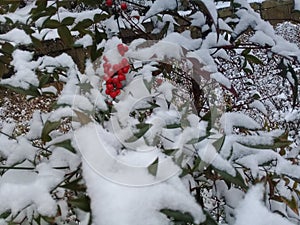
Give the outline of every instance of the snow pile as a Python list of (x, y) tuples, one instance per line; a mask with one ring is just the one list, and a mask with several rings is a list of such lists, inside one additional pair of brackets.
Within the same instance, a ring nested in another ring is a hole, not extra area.
[(284, 218), (278, 214), (273, 213), (266, 208), (263, 203), (262, 198), (263, 200), (264, 189), (263, 185), (259, 184), (251, 188), (248, 192), (245, 197), (240, 203), (236, 210), (235, 209), (236, 219), (234, 225), (247, 225), (251, 224), (260, 225), (270, 224), (277, 225), (293, 225), (295, 224)]
[[(165, 208), (177, 210), (184, 212), (189, 212), (194, 218), (196, 223), (204, 221), (205, 217), (199, 205), (197, 205), (180, 179), (175, 175), (164, 182), (156, 183), (155, 177), (151, 177), (146, 168), (142, 169), (138, 167), (133, 168), (122, 166), (116, 155), (114, 163), (106, 158), (102, 160), (97, 158), (98, 164), (102, 164), (101, 167), (106, 167), (105, 171), (99, 169), (99, 165), (96, 169), (95, 164), (91, 162), (91, 158), (99, 155), (102, 147), (109, 148), (109, 144), (104, 146), (100, 144), (103, 140), (99, 140), (99, 138), (104, 138), (107, 143), (108, 139), (102, 135), (98, 136), (96, 132), (94, 124), (90, 124), (78, 130), (75, 135), (81, 151), (83, 151), (84, 159), (83, 163), (84, 177), (87, 183), (88, 191), (89, 195), (92, 196), (92, 203), (91, 204), (95, 220), (99, 225), (103, 224), (120, 225), (118, 224), (131, 225), (140, 225), (142, 223), (146, 225), (159, 224), (169, 224), (169, 220), (159, 211)], [(143, 186), (135, 186), (131, 184), (133, 180), (147, 182), (146, 177), (154, 184), (150, 184)], [(123, 184), (116, 183), (117, 179), (122, 175)], [(102, 158), (105, 155), (101, 154)]]
[[(10, 170), (3, 175), (0, 179), (0, 198), (2, 203), (4, 202), (7, 204), (1, 204), (0, 209), (1, 214), (11, 209), (12, 216), (16, 216), (19, 212), (28, 207), (23, 216), (27, 216), (30, 220), (34, 215), (36, 209), (38, 213), (49, 216), (55, 216), (57, 207), (56, 201), (52, 198), (50, 193), (51, 189), (55, 187), (62, 180), (63, 176), (63, 172), (53, 169), (46, 164), (40, 164), (35, 171)], [(20, 166), (30, 167), (24, 164)]]

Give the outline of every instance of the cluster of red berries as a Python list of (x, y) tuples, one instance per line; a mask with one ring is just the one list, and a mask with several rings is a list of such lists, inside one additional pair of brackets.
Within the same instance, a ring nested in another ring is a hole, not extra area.
[[(106, 4), (108, 7), (112, 7), (114, 3), (113, 0), (106, 0)], [(123, 10), (127, 10), (127, 4), (124, 2), (123, 1), (120, 5), (120, 8)]]
[[(112, 66), (108, 61), (107, 57), (104, 56), (103, 58), (105, 62), (103, 65), (104, 71), (105, 74), (104, 79), (106, 82), (106, 89), (105, 93), (114, 99), (115, 98), (120, 94), (121, 90), (123, 87), (123, 85), (126, 80), (126, 75), (129, 71), (130, 70), (130, 66), (128, 60), (125, 58), (122, 59), (121, 62)], [(120, 44), (117, 47), (120, 55), (123, 56), (128, 51), (128, 47), (126, 45)]]

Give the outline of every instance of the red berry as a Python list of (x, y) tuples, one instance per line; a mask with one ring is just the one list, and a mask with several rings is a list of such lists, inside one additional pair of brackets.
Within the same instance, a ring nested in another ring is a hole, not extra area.
[(133, 17), (138, 20), (140, 19), (140, 16), (138, 15), (134, 16)]
[(108, 95), (112, 94), (111, 93), (111, 91), (107, 89), (106, 89), (105, 93)]
[(109, 8), (110, 7), (113, 5), (113, 1), (111, 0), (106, 0), (106, 4)]
[(119, 90), (121, 89), (118, 89), (115, 91), (117, 95), (119, 95), (121, 91)]
[(114, 98), (120, 93), (116, 92), (121, 90), (117, 90), (115, 91), (114, 91), (110, 93), (110, 97), (114, 99)]
[(114, 88), (113, 84), (107, 84), (106, 87), (106, 89), (112, 91)]
[(113, 71), (116, 72), (120, 69), (120, 65), (119, 64), (115, 64), (114, 66), (113, 64)]
[(128, 65), (124, 67), (123, 66), (122, 71), (123, 73), (127, 74), (130, 68), (130, 65)]
[(103, 59), (107, 64), (108, 60), (106, 56), (103, 56)]
[(129, 49), (128, 46), (124, 45), (123, 48), (126, 53)]
[(107, 74), (109, 73), (109, 70), (106, 66), (104, 69), (104, 73)]
[(107, 73), (108, 76), (111, 77), (114, 75), (114, 71), (113, 70), (109, 70)]
[(118, 82), (119, 84), (119, 79), (117, 77), (113, 77), (115, 78), (112, 78), (112, 81), (115, 86)]
[(121, 89), (123, 86), (121, 82), (119, 81), (120, 82), (116, 83), (116, 87), (117, 89)]
[(107, 79), (106, 84), (112, 84), (113, 82), (112, 78), (108, 78), (110, 79)]
[(125, 74), (121, 71), (123, 70), (121, 69), (119, 70), (118, 70), (117, 74), (120, 75), (122, 74), (123, 75)]
[(117, 45), (117, 48), (119, 52), (124, 50), (122, 49), (124, 48), (122, 43), (121, 43)]
[(107, 62), (106, 61), (103, 65), (104, 68), (110, 68), (111, 66), (111, 64)]
[(124, 56), (125, 55), (125, 51), (123, 50), (119, 52), (121, 56)]
[(127, 10), (127, 5), (124, 1), (122, 4), (121, 2), (121, 6), (120, 4), (122, 10)]
[(124, 67), (129, 65), (129, 63), (127, 59), (125, 58), (124, 57), (121, 61), (122, 66)]
[(117, 47), (119, 52), (121, 56), (125, 56), (124, 55), (128, 50), (128, 46), (127, 46), (123, 44), (118, 44)]
[(104, 75), (104, 78), (103, 78), (106, 82), (109, 78), (109, 76), (108, 75)]
[(118, 77), (119, 81), (123, 81), (126, 80), (126, 76), (123, 74), (119, 74)]

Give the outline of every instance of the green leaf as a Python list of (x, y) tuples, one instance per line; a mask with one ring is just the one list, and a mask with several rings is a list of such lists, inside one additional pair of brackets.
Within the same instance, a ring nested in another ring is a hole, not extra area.
[(85, 125), (91, 122), (92, 122), (91, 118), (85, 113), (75, 110), (74, 111), (78, 119), (81, 124), (81, 125)]
[(244, 49), (241, 54), (243, 56), (245, 56), (249, 54), (251, 50), (249, 47), (248, 49)]
[(47, 142), (52, 140), (50, 136), (49, 135), (50, 132), (58, 128), (60, 125), (61, 124), (60, 121), (56, 121), (52, 122), (53, 121), (47, 121), (44, 126), (42, 131), (42, 135), (41, 137), (42, 141)]
[(90, 90), (94, 87), (88, 82), (84, 82), (86, 83), (81, 83), (77, 84), (80, 88), (80, 90), (84, 93), (88, 93), (86, 92), (90, 93)]
[(139, 131), (135, 133), (134, 134), (131, 138), (127, 139), (126, 142), (133, 142), (144, 136), (144, 135), (152, 126), (152, 124), (144, 123), (139, 123), (141, 124), (137, 124), (136, 127)]
[(32, 42), (33, 45), (35, 49), (38, 49), (42, 48), (43, 44), (42, 43), (39, 39), (36, 38), (31, 35), (30, 35)]
[(174, 123), (176, 124), (172, 124), (166, 125), (167, 130), (168, 129), (172, 129), (181, 128), (181, 124), (179, 123), (180, 124)]
[(77, 197), (79, 198), (69, 200), (68, 203), (73, 207), (78, 208), (86, 212), (90, 212), (91, 211), (90, 204), (90, 199), (89, 197), (84, 195), (85, 196)]
[(9, 64), (11, 61), (10, 57), (4, 56), (6, 55), (1, 55), (0, 57), (0, 61), (5, 64)]
[(38, 91), (38, 87), (36, 87), (32, 85), (30, 85), (29, 89), (23, 89), (19, 87), (15, 87), (7, 84), (0, 84), (0, 87), (4, 87), (9, 89), (17, 93), (28, 96), (33, 96), (35, 97), (40, 96), (40, 92)]
[(231, 185), (231, 184), (235, 184), (244, 189), (248, 189), (247, 185), (245, 183), (243, 178), (240, 173), (236, 170), (236, 176), (233, 176), (228, 173), (225, 171), (220, 170), (216, 168), (211, 165), (216, 172), (221, 176), (223, 180), (227, 183), (229, 189)]
[(91, 59), (93, 63), (96, 59), (97, 59), (102, 55), (103, 51), (102, 49), (97, 49), (97, 46), (95, 42), (94, 42), (92, 46), (89, 47)]
[(205, 136), (197, 138), (193, 138), (186, 143), (187, 144), (195, 144), (200, 142), (210, 136), (208, 135)]
[(75, 30), (79, 31), (85, 29), (89, 27), (93, 24), (95, 23), (90, 19), (84, 19), (84, 20), (79, 22), (74, 26), (72, 30), (77, 31)]
[(71, 25), (74, 23), (75, 19), (74, 17), (67, 17), (63, 19), (61, 23), (62, 24), (66, 26)]
[(175, 163), (181, 167), (182, 165), (182, 163), (184, 159), (184, 154), (182, 153), (183, 154), (179, 154), (181, 155), (177, 158)]
[(210, 131), (213, 127), (217, 118), (218, 110), (217, 112), (217, 108), (218, 107), (214, 106), (202, 117), (203, 120), (208, 122), (207, 129), (206, 128), (207, 133), (210, 133)]
[(73, 38), (69, 29), (64, 25), (63, 25), (59, 27), (58, 28), (57, 30), (59, 35), (65, 44), (70, 47), (73, 45)]
[(40, 76), (39, 79), (39, 87), (41, 88), (45, 86), (43, 85), (46, 85), (49, 81), (51, 77), (51, 75), (49, 74), (44, 74)]
[(8, 210), (6, 211), (1, 214), (0, 213), (0, 218), (6, 219), (10, 214), (11, 216), (11, 210)]
[(95, 31), (95, 39), (97, 44), (99, 44), (102, 40), (107, 39), (107, 36), (105, 32), (99, 32), (98, 28), (96, 26)]
[(6, 42), (2, 45), (1, 50), (1, 51), (5, 53), (10, 54), (14, 51), (14, 46), (11, 44), (7, 42)]
[(158, 168), (159, 158), (157, 157), (148, 167), (148, 172), (154, 176), (156, 176)]
[(173, 221), (176, 222), (193, 223), (194, 221), (194, 220), (191, 214), (187, 212), (182, 212), (177, 210), (167, 209), (163, 209), (159, 211), (164, 214), (168, 217)]
[(296, 73), (292, 66), (289, 63), (288, 67), (289, 71), (291, 74), (294, 81), (294, 83), (291, 83), (293, 95), (293, 107), (295, 107), (298, 100), (298, 78)]
[(15, 13), (16, 9), (18, 9), (20, 5), (20, 1), (12, 1), (11, 6), (10, 4), (9, 12), (13, 13), (14, 11)]
[(145, 86), (149, 92), (150, 94), (150, 92), (153, 87), (154, 78), (153, 78), (149, 81), (145, 79), (143, 81)]
[(165, 154), (168, 156), (175, 155), (176, 153), (179, 149), (164, 149), (163, 152)]
[(99, 23), (101, 21), (105, 20), (111, 16), (109, 14), (105, 14), (101, 13), (103, 14), (95, 14), (93, 19), (94, 21), (94, 23)]
[(46, 19), (42, 26), (44, 28), (46, 28), (55, 29), (61, 26), (61, 23), (59, 21), (50, 19)]
[(218, 139), (214, 142), (212, 144), (215, 148), (218, 153), (221, 149), (224, 143), (225, 139), (225, 135), (222, 136), (222, 137)]
[(68, 189), (74, 191), (78, 191), (85, 192), (86, 190), (86, 189), (85, 185), (79, 183), (82, 179), (82, 177), (77, 178), (76, 180), (72, 181), (60, 186), (62, 188)]
[(243, 68), (243, 71), (247, 74), (252, 74), (254, 72), (249, 68)]
[(251, 63), (263, 65), (263, 62), (255, 56), (253, 55), (246, 55), (245, 57), (249, 63)]
[(69, 140), (67, 140), (57, 143), (54, 144), (55, 146), (64, 148), (68, 150), (73, 153), (76, 153), (76, 151), (73, 147), (71, 143), (71, 140), (67, 139)]

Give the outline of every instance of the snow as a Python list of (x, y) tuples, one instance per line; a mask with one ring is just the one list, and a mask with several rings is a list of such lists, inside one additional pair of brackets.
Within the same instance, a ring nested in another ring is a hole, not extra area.
[(86, 35), (84, 36), (78, 40), (74, 42), (76, 43), (73, 44), (77, 45), (81, 45), (85, 48), (92, 45), (93, 43), (92, 37), (90, 35)]
[(261, 112), (265, 115), (269, 114), (267, 112), (267, 110), (265, 106), (262, 102), (258, 100), (254, 100), (253, 102), (248, 105), (252, 108), (255, 108)]
[(172, 10), (178, 7), (179, 3), (177, 0), (167, 0), (169, 1), (161, 0), (156, 0), (151, 6), (147, 13), (146, 12), (145, 19), (146, 19), (156, 14), (165, 10)]
[(6, 21), (6, 17), (12, 20), (14, 23), (19, 22), (25, 24), (29, 18), (29, 13), (33, 7), (33, 4), (28, 4), (28, 5), (22, 8), (17, 9), (15, 12), (13, 12), (6, 14), (0, 15), (0, 20), (1, 22), (5, 22)]
[(295, 10), (299, 10), (300, 12), (300, 2), (298, 0), (294, 0), (294, 8)]
[(291, 110), (291, 111), (286, 113), (285, 118), (286, 121), (289, 122), (300, 119), (300, 115), (298, 110)]
[(33, 171), (11, 170), (7, 171), (4, 175), (0, 177), (0, 199), (2, 203), (4, 202), (7, 204), (0, 204), (0, 214), (11, 209), (12, 215), (16, 215), (20, 211), (25, 208), (30, 206), (31, 204), (35, 204), (37, 212), (43, 214), (43, 215), (54, 216), (56, 213), (57, 208), (55, 200), (51, 196), (49, 192), (56, 185), (63, 179), (63, 174), (59, 171), (53, 169), (46, 164), (40, 164), (36, 169), (38, 171)]
[(72, 106), (72, 108), (77, 109), (79, 109), (85, 111), (90, 111), (90, 113), (93, 109), (93, 106), (89, 100), (84, 96), (80, 95), (64, 95), (60, 97), (57, 102), (59, 104), (64, 104)]
[(32, 118), (30, 122), (29, 121), (30, 129), (26, 136), (30, 139), (36, 139), (40, 137), (41, 137), (42, 129), (43, 127), (42, 116), (40, 111), (35, 111), (32, 116)]
[(251, 224), (260, 225), (270, 224), (275, 225), (295, 225), (289, 221), (278, 214), (270, 212), (262, 202), (264, 190), (263, 184), (258, 184), (250, 189), (235, 211), (236, 216), (236, 220), (234, 225), (247, 225)]
[(203, 39), (193, 39), (185, 37), (181, 34), (173, 32), (169, 34), (162, 40), (168, 42), (175, 44), (175, 43), (179, 45), (188, 50), (193, 50), (197, 49), (201, 46), (202, 40)]
[(218, 154), (216, 149), (212, 144), (214, 140), (205, 140), (207, 141), (203, 141), (196, 145), (196, 147), (198, 150), (197, 152), (200, 158), (208, 165), (212, 164), (214, 167), (222, 171), (224, 171), (233, 176), (236, 176), (236, 172), (235, 170), (230, 163), (230, 162), (222, 158), (223, 157), (219, 154)]
[(206, 7), (209, 11), (213, 21), (215, 25), (218, 23), (218, 14), (217, 9), (215, 3), (215, 1), (213, 0), (205, 0), (207, 1), (202, 1), (202, 2)]
[(262, 127), (256, 121), (249, 117), (244, 114), (237, 112), (232, 112), (230, 113), (226, 113), (222, 115), (221, 119), (222, 127), (224, 130), (225, 134), (230, 134), (233, 132), (233, 128), (236, 127), (242, 127), (250, 129), (259, 129)]
[(255, 32), (255, 33), (252, 37), (251, 36), (249, 40), (255, 43), (257, 43), (263, 46), (274, 46), (275, 44), (274, 40), (263, 32), (264, 31), (259, 31)]
[(24, 32), (26, 31), (16, 28), (13, 29), (4, 34), (2, 34), (0, 35), (0, 39), (8, 41), (13, 42), (16, 44), (30, 44), (31, 42), (31, 38)]
[(2, 85), (3, 84), (7, 84), (12, 86), (19, 87), (24, 89), (28, 89), (31, 85), (38, 86), (39, 82), (33, 70), (37, 67), (37, 62), (33, 61), (32, 60), (33, 55), (31, 52), (19, 50), (17, 48), (12, 54), (13, 59), (11, 63), (14, 67), (15, 71), (15, 74), (11, 77), (10, 78), (1, 80)]
[[(218, 1), (216, 5), (217, 9), (227, 8), (230, 7), (230, 2), (228, 1)], [(265, 1), (266, 0), (247, 0), (248, 3), (261, 3)]]
[(203, 13), (201, 12), (197, 12), (193, 14), (189, 17), (192, 18), (191, 23), (192, 26), (203, 27), (201, 26), (205, 25), (206, 20), (204, 19), (206, 19)]
[(81, 162), (81, 160), (80, 156), (69, 151), (67, 151), (63, 148), (59, 147), (57, 147), (52, 150), (52, 154), (50, 157), (50, 165), (53, 167), (68, 167), (72, 170), (74, 170), (78, 167)]
[(162, 93), (167, 101), (170, 102), (171, 102), (171, 101), (173, 97), (173, 89), (175, 89), (175, 87), (171, 84), (167, 82), (162, 83), (158, 88), (158, 91)]
[(210, 74), (212, 75), (210, 76), (211, 78), (216, 80), (219, 83), (223, 85), (227, 88), (230, 89), (231, 87), (231, 83), (229, 79), (225, 77), (222, 73), (217, 72), (217, 73)]
[[(104, 130), (99, 125), (93, 124), (88, 124), (75, 132), (75, 140), (77, 145), (83, 156), (83, 165), (84, 177), (86, 181), (89, 195), (91, 196), (92, 202), (91, 206), (93, 211), (94, 218), (98, 225), (105, 224), (118, 225), (121, 223), (125, 225), (156, 224), (169, 224), (169, 220), (164, 215), (159, 212), (160, 209), (167, 208), (188, 211), (194, 216), (196, 224), (206, 219), (201, 209), (191, 196), (186, 188), (178, 177), (176, 167), (171, 165), (171, 161), (166, 161), (159, 166), (157, 178), (149, 174), (146, 166), (149, 162), (149, 155), (153, 152), (125, 152), (126, 158), (117, 153), (120, 146), (113, 135)], [(137, 156), (139, 159), (139, 166), (131, 164), (137, 161)], [(164, 170), (168, 169), (167, 178)], [(172, 170), (172, 166), (175, 170), (175, 174)]]
[[(108, 99), (104, 92), (103, 64), (94, 65), (88, 60), (85, 75), (79, 72), (72, 58), (65, 53), (56, 57), (46, 56), (34, 58), (32, 52), (17, 50), (13, 52), (11, 65), (15, 70), (15, 74), (9, 79), (1, 80), (1, 84), (8, 84), (18, 87), (27, 88), (31, 85), (40, 85), (35, 69), (52, 73), (56, 67), (62, 67), (66, 70), (59, 75), (59, 81), (64, 82), (63, 90), (57, 92), (57, 108), (48, 113), (34, 112), (31, 120), (28, 124), (30, 128), (29, 133), (12, 138), (0, 133), (0, 152), (3, 166), (28, 167), (26, 171), (11, 169), (0, 175), (0, 206), (0, 214), (10, 209), (14, 215), (21, 211), (17, 218), (18, 222), (26, 217), (30, 220), (39, 213), (43, 216), (57, 216), (57, 205), (61, 208), (62, 218), (66, 220), (71, 211), (65, 199), (67, 195), (64, 188), (57, 187), (68, 174), (82, 168), (88, 195), (91, 199), (93, 223), (98, 225), (142, 225), (164, 224), (168, 225), (172, 223), (160, 210), (166, 208), (190, 213), (195, 218), (195, 224), (202, 223), (205, 219), (202, 209), (196, 201), (193, 190), (204, 182), (213, 189), (200, 194), (212, 201), (217, 196), (219, 206), (227, 222), (231, 225), (265, 224), (288, 225), (293, 224), (277, 214), (273, 214), (263, 203), (263, 185), (257, 185), (251, 188), (244, 198), (245, 192), (232, 184), (230, 189), (221, 178), (214, 182), (201, 171), (209, 165), (234, 177), (237, 171), (248, 181), (241, 167), (248, 168), (254, 178), (260, 179), (263, 174), (262, 167), (267, 163), (274, 162), (268, 171), (282, 177), (299, 178), (300, 168), (296, 163), (299, 150), (297, 143), (292, 143), (292, 153), (286, 155), (296, 159), (287, 159), (272, 149), (259, 149), (254, 146), (274, 144), (274, 139), (283, 134), (283, 130), (259, 131), (269, 110), (264, 105), (268, 100), (243, 101), (256, 95), (264, 99), (266, 93), (247, 84), (250, 92), (239, 102), (243, 102), (241, 112), (225, 112), (215, 125), (202, 120), (195, 114), (190, 113), (191, 106), (181, 109), (181, 103), (176, 97), (176, 82), (163, 80), (156, 86), (146, 87), (145, 82), (150, 82), (157, 62), (172, 63), (173, 58), (180, 62), (186, 61), (190, 69), (194, 69), (192, 76), (200, 85), (203, 77), (209, 82), (211, 78), (227, 88), (231, 88), (231, 78), (226, 77), (226, 73), (219, 73), (218, 63), (224, 62), (220, 58), (230, 60), (226, 47), (232, 45), (224, 36), (216, 34), (216, 27), (231, 33), (232, 29), (222, 19), (218, 19), (215, 3), (211, 0), (202, 1), (211, 14), (214, 25), (209, 26), (203, 13), (192, 11), (178, 12), (181, 16), (191, 18), (191, 25), (209, 32), (205, 39), (193, 39), (189, 28), (181, 33), (174, 32), (177, 22), (172, 15), (154, 15), (177, 8), (181, 1), (173, 0), (156, 0), (153, 5), (149, 0), (150, 10), (136, 22), (136, 26), (144, 30), (141, 22), (148, 19), (155, 27), (154, 32), (160, 32), (166, 23), (170, 21), (170, 26), (163, 40), (149, 41), (142, 39), (135, 40), (129, 44), (129, 50), (125, 55), (133, 65), (120, 94), (115, 100)], [(244, 6), (236, 13), (241, 19), (234, 30), (233, 37), (244, 31), (249, 25), (255, 32), (249, 41), (264, 46), (272, 46), (271, 50), (288, 58), (292, 56), (300, 57), (300, 52), (296, 46), (277, 36), (269, 23), (260, 21), (260, 15), (249, 8), (245, 1), (235, 0)], [(52, 140), (42, 145), (47, 149), (45, 157), (42, 150), (33, 146), (31, 141), (41, 136), (43, 124), (47, 121), (63, 121), (65, 117), (69, 118), (74, 117), (74, 109), (90, 118), (83, 125), (74, 120), (68, 123), (74, 129), (65, 131), (55, 130), (50, 133)], [(103, 40), (96, 48), (104, 48), (104, 54), (112, 64), (118, 63), (122, 58), (115, 47), (123, 41), (117, 37), (119, 29), (115, 16), (111, 17), (97, 24), (107, 32), (108, 40)], [(130, 113), (148, 105), (154, 98), (160, 107), (152, 109), (143, 121), (151, 126), (143, 136), (132, 142), (129, 138), (136, 137), (134, 132), (139, 130), (136, 125), (142, 123)], [(75, 24), (68, 29), (86, 18), (93, 19), (96, 14), (104, 14), (102, 10), (98, 9), (72, 13), (60, 6), (58, 13), (50, 18), (59, 21), (68, 17), (75, 17)], [(11, 41), (14, 46), (31, 43), (30, 37), (22, 30), (16, 28), (0, 36), (1, 39)], [(34, 38), (54, 39), (58, 37), (56, 29), (42, 29), (42, 24), (45, 18), (40, 18), (36, 23)], [(188, 162), (192, 169), (194, 161), (189, 159), (201, 159), (201, 165), (195, 171), (196, 179), (192, 176), (181, 178), (182, 167)], [(29, 18), (27, 14), (33, 5), (19, 9), (13, 14), (6, 14), (15, 21), (25, 21)], [(292, 122), (299, 119), (299, 111), (284, 108), (283, 119)], [(284, 179), (277, 183), (278, 193), (290, 199), (292, 195)], [(86, 34), (74, 43), (86, 48), (92, 44), (92, 37)], [(14, 123), (9, 124), (1, 123), (2, 131), (13, 137), (16, 127)], [(75, 209), (77, 218), (83, 224), (89, 220), (89, 214)], [(71, 139), (75, 153), (56, 144)], [(157, 170), (155, 176), (147, 168), (158, 158)], [(121, 28), (129, 27), (129, 23), (121, 15), (118, 19)], [(104, 118), (99, 124), (93, 117), (93, 113), (99, 111)], [(213, 144), (224, 136), (224, 144), (218, 150)], [(205, 208), (215, 213), (215, 205), (205, 203)], [(171, 157), (163, 153), (167, 149), (177, 149)], [(81, 90), (79, 84), (90, 84), (91, 90)], [(253, 119), (245, 114), (258, 111), (265, 115), (252, 115)], [(277, 99), (289, 99), (288, 93), (282, 93)], [(167, 125), (181, 124), (181, 127), (169, 129)], [(218, 130), (214, 127), (208, 131), (208, 125), (219, 126), (223, 129)], [(289, 211), (282, 205), (283, 214), (289, 216)], [(192, 140), (200, 140), (195, 144), (187, 144)], [(53, 90), (54, 87), (47, 87), (41, 91)], [(0, 21), (5, 21), (5, 17), (0, 14)], [(69, 168), (58, 170), (53, 167), (65, 167)], [(244, 132), (239, 127), (250, 129)], [(224, 3), (217, 3), (217, 9)], [(187, 106), (191, 99), (185, 99)], [(127, 12), (120, 11), (124, 17)], [(182, 162), (178, 159), (184, 154)], [(20, 116), (25, 114), (21, 109)], [(274, 209), (273, 204), (267, 206)], [(0, 219), (0, 224), (6, 222)], [(78, 31), (71, 34), (78, 35)]]
[[(13, 140), (9, 137), (11, 135), (14, 128), (15, 128), (15, 124), (9, 124), (7, 123), (3, 125), (2, 131), (4, 134), (0, 134), (0, 153), (3, 157), (7, 158), (6, 163), (7, 166), (13, 165), (17, 163), (21, 163), (23, 161), (27, 159), (29, 160), (33, 160), (35, 156), (36, 148), (32, 146), (30, 142), (25, 138), (21, 136)], [(9, 136), (3, 135), (8, 134)]]

